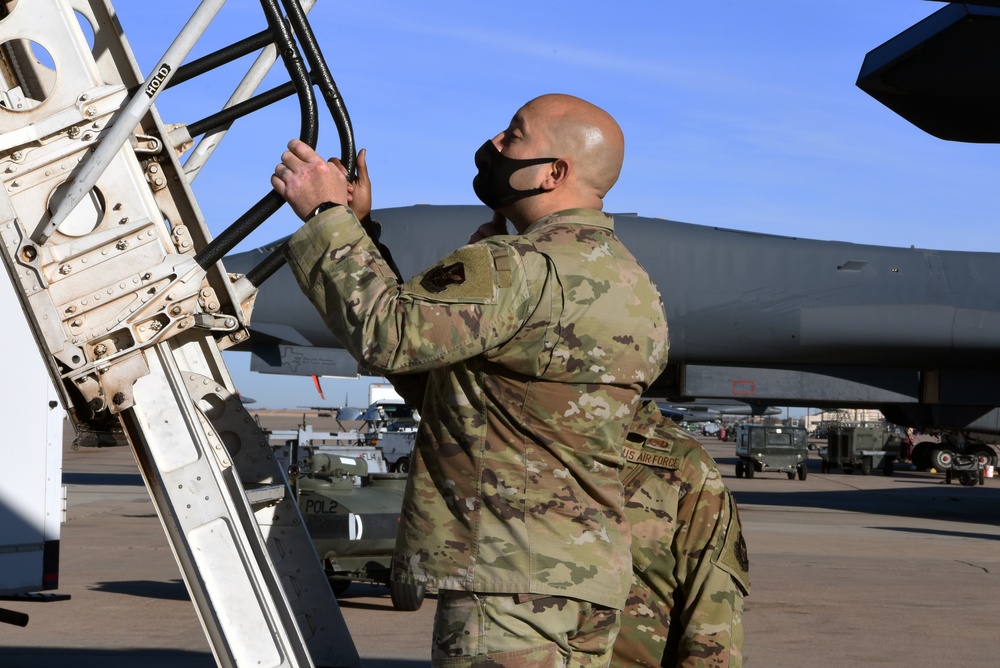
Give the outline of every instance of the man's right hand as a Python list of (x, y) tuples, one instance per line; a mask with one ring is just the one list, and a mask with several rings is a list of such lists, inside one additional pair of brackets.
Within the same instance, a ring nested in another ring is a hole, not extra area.
[(357, 156), (357, 178), (350, 188), (350, 205), (357, 218), (362, 221), (366, 220), (370, 215), (372, 207), (372, 188), (366, 161), (366, 149), (361, 149)]
[(493, 219), (489, 222), (483, 224), (470, 236), (468, 244), (475, 243), (489, 237), (508, 234), (506, 223), (506, 218), (498, 212), (494, 212)]

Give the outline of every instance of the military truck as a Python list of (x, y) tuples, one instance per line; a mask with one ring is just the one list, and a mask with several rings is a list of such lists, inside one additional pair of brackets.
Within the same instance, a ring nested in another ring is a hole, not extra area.
[(863, 475), (869, 475), (873, 469), (881, 469), (886, 476), (894, 474), (894, 461), (899, 458), (901, 439), (883, 427), (855, 426), (835, 426), (828, 429), (826, 449), (819, 452), (822, 460), (821, 469), (824, 474), (838, 468), (848, 474), (860, 469)]
[(806, 462), (808, 458), (807, 431), (801, 427), (791, 427), (741, 424), (737, 426), (736, 443), (736, 453), (739, 458), (736, 464), (735, 473), (737, 478), (753, 478), (756, 472), (784, 471), (790, 480), (797, 476), (800, 480), (805, 480), (807, 476)]
[(294, 482), (299, 508), (335, 594), (343, 594), (352, 582), (365, 582), (387, 586), (395, 610), (412, 611), (420, 608), (425, 594), (425, 587), (392, 582), (391, 565), (407, 474), (391, 472), (369, 472), (366, 459), (326, 453), (313, 453)]
[(420, 415), (414, 408), (398, 402), (378, 402), (370, 405), (366, 412), (359, 417), (369, 425), (363, 440), (368, 445), (379, 449), (390, 470), (401, 473), (408, 473)]

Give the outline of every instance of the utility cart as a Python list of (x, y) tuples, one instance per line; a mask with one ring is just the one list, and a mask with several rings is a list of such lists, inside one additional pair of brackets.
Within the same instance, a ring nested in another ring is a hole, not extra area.
[(987, 460), (985, 456), (977, 454), (967, 454), (953, 453), (946, 449), (933, 451), (931, 456), (936, 468), (945, 472), (945, 483), (949, 483), (956, 477), (962, 486), (967, 486), (985, 485), (985, 468)]
[(772, 471), (785, 472), (790, 481), (797, 476), (800, 480), (805, 480), (807, 476), (806, 461), (808, 457), (807, 432), (803, 427), (793, 427), (754, 425), (738, 425), (736, 436), (736, 453), (739, 458), (736, 464), (735, 472), (737, 478), (753, 478), (756, 472), (768, 472)]

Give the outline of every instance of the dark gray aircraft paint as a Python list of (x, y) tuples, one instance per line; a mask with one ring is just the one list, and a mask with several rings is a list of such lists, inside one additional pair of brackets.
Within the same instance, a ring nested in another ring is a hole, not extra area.
[[(901, 425), (999, 431), (994, 406), (1000, 405), (1000, 389), (995, 381), (1000, 364), (1000, 295), (995, 286), (1000, 273), (1000, 254), (896, 248), (775, 236), (694, 225), (628, 214), (615, 216), (617, 233), (651, 275), (664, 297), (670, 331), (670, 364), (650, 394), (673, 401), (696, 397), (734, 399), (758, 406), (877, 407)], [(383, 226), (382, 239), (392, 251), (404, 277), (410, 277), (461, 245), (490, 212), (483, 206), (415, 206), (375, 211)], [(277, 344), (326, 349), (340, 347), (284, 267), (261, 287), (251, 320), (252, 342), (261, 358), (274, 357)], [(263, 258), (264, 252), (253, 251), (226, 258), (227, 270), (244, 273)], [(277, 372), (324, 373), (303, 360), (296, 371), (287, 364)], [(312, 362), (321, 364), (323, 352), (311, 350)]]

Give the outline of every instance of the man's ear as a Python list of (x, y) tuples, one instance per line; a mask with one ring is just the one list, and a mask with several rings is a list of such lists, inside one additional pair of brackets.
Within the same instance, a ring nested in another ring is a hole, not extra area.
[(550, 164), (545, 180), (541, 183), (539, 187), (545, 190), (553, 190), (559, 187), (565, 183), (569, 177), (572, 169), (571, 164), (565, 158), (559, 158)]

